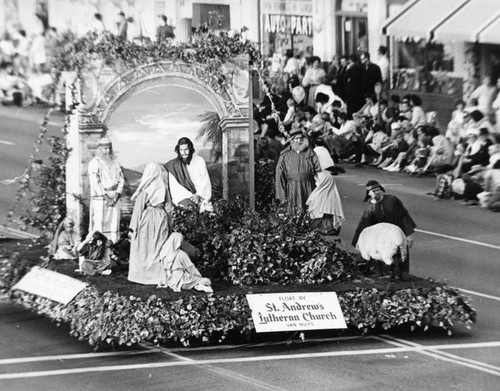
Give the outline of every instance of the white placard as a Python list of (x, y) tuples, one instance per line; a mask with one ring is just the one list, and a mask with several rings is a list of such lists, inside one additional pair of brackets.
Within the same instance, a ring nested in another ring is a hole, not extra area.
[(347, 328), (347, 326), (335, 292), (298, 292), (292, 293), (252, 294), (246, 294), (247, 300), (252, 311), (252, 316), (255, 326), (257, 332), (293, 331), (298, 330), (343, 329)]
[(86, 287), (86, 283), (80, 281), (71, 277), (49, 270), (35, 266), (11, 289), (16, 289), (47, 298), (51, 300), (59, 302), (66, 305), (82, 290)]

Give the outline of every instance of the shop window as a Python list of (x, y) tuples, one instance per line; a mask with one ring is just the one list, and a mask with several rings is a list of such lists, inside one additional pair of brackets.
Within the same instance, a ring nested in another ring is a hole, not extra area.
[(192, 24), (194, 28), (199, 28), (203, 26), (207, 26), (213, 29), (220, 30), (230, 30), (230, 5), (209, 4), (193, 3), (193, 11)]
[(421, 69), (431, 71), (442, 71), (453, 72), (453, 59), (451, 55), (451, 47), (448, 45), (437, 43), (429, 43), (422, 39), (417, 41), (410, 39), (403, 41), (396, 42), (397, 58), (396, 68), (410, 68)]
[(448, 44), (429, 42), (423, 39), (417, 40), (413, 39), (397, 40), (394, 46), (394, 62), (395, 68), (393, 76), (393, 87), (396, 89), (440, 94), (455, 95), (461, 89), (459, 79), (453, 75), (454, 67), (454, 63), (452, 53), (452, 46)]

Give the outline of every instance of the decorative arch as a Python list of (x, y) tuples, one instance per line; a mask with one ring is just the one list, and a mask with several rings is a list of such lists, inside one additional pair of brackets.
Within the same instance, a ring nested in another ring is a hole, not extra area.
[[(84, 72), (80, 82), (79, 110), (70, 115), (68, 145), (71, 151), (67, 164), (67, 200), (68, 214), (84, 225), (88, 222), (81, 221), (82, 211), (79, 199), (88, 204), (89, 186), (87, 175), (87, 165), (94, 155), (98, 140), (108, 132), (107, 124), (114, 111), (131, 96), (137, 92), (153, 86), (175, 85), (194, 90), (203, 96), (212, 105), (219, 116), (223, 134), (222, 183), (224, 199), (239, 195), (248, 200), (252, 206), (253, 196), (253, 145), (249, 127), (249, 80), (234, 75), (248, 74), (248, 57), (233, 60), (227, 62), (224, 68), (228, 72), (213, 72), (208, 66), (198, 63), (168, 60), (142, 65), (132, 68), (116, 66), (113, 68), (101, 66), (97, 61), (95, 66)], [(67, 100), (71, 101), (73, 92), (67, 87)], [(240, 80), (247, 81), (246, 87)], [(241, 92), (246, 89), (246, 94)]]
[[(167, 82), (194, 88), (206, 98), (212, 102), (221, 119), (228, 117), (241, 117), (248, 116), (248, 107), (242, 106), (233, 95), (230, 87), (225, 80), (219, 80), (216, 75), (200, 64), (168, 60), (135, 67), (118, 74), (104, 86), (99, 85), (99, 80), (92, 80), (88, 81), (94, 90), (89, 93), (93, 95), (90, 99), (94, 104), (82, 111), (81, 123), (105, 123), (111, 113), (120, 102), (124, 100), (142, 86), (148, 84)], [(87, 73), (83, 75), (92, 79), (93, 73)]]

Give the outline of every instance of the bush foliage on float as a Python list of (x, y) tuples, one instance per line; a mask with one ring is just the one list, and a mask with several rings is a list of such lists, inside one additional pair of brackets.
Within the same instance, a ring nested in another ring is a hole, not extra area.
[[(69, 323), (71, 330), (71, 335), (96, 346), (107, 344), (130, 346), (139, 342), (164, 343), (178, 343), (188, 346), (196, 344), (212, 344), (254, 339), (255, 329), (245, 295), (229, 295), (191, 296), (175, 301), (162, 300), (153, 295), (146, 300), (132, 296), (127, 297), (109, 292), (101, 293), (94, 288), (90, 287), (79, 294), (72, 302), (65, 306), (47, 299), (21, 292), (13, 292), (10, 299), (59, 323)], [(475, 313), (457, 290), (443, 286), (428, 290), (420, 288), (406, 289), (392, 292), (375, 289), (362, 289), (339, 294), (339, 301), (348, 327), (351, 331), (358, 330), (362, 333), (367, 333), (381, 327), (386, 331), (399, 326), (410, 326), (412, 330), (419, 329), (427, 330), (430, 325), (447, 330), (450, 335), (456, 323), (462, 323), (468, 328), (475, 322)]]
[(289, 215), (279, 208), (275, 208), (264, 214), (247, 210), (240, 201), (227, 202), (223, 200), (215, 204), (215, 215), (201, 214), (188, 210), (177, 209), (174, 220), (174, 229), (184, 234), (188, 241), (201, 250), (201, 262), (199, 266), (201, 273), (211, 278), (223, 280), (236, 285), (303, 284), (320, 284), (333, 281), (346, 281), (357, 271), (355, 263), (351, 255), (337, 248), (336, 243), (322, 241), (315, 232), (311, 232), (307, 215), (300, 213)]
[[(243, 293), (185, 296), (176, 300), (165, 300), (153, 295), (147, 298), (120, 295), (109, 291), (103, 293), (91, 286), (80, 293), (72, 302), (65, 306), (46, 299), (10, 289), (40, 258), (40, 252), (30, 258), (25, 255), (30, 248), (5, 255), (0, 253), (0, 291), (2, 295), (59, 323), (64, 322), (70, 325), (72, 335), (97, 347), (103, 344), (130, 345), (143, 341), (155, 343), (179, 343), (184, 345), (220, 343), (231, 341), (252, 340), (256, 334), (245, 293), (256, 293), (263, 284), (294, 284), (294, 289), (304, 290), (312, 286), (304, 284), (321, 284), (333, 281), (347, 281), (353, 287), (337, 292), (348, 328), (361, 333), (374, 332), (378, 329), (388, 330), (402, 325), (417, 329), (426, 329), (433, 326), (450, 331), (458, 322), (469, 328), (474, 323), (476, 314), (458, 290), (439, 284), (432, 284), (397, 290), (386, 290), (378, 288), (361, 288), (352, 281), (359, 277), (352, 255), (338, 249), (335, 243), (325, 243), (306, 230), (307, 221), (303, 215), (286, 217), (278, 210), (264, 217), (245, 210), (240, 202), (217, 202), (214, 215), (199, 214), (185, 210), (176, 210), (174, 222), (177, 230), (184, 232), (188, 239), (202, 250), (198, 267), (215, 279), (228, 281), (242, 286)], [(334, 289), (327, 284), (324, 289)]]

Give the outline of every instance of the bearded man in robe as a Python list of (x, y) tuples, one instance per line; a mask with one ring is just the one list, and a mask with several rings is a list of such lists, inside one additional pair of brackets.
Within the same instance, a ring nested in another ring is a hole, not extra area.
[(117, 204), (123, 190), (124, 184), (124, 177), (120, 166), (113, 154), (112, 144), (109, 138), (105, 137), (99, 140), (96, 155), (88, 164), (88, 171), (90, 186), (90, 219), (89, 232), (99, 231), (111, 241), (116, 244), (120, 236), (119, 228), (120, 218), (120, 210)]
[(194, 146), (191, 140), (186, 137), (182, 137), (178, 142), (175, 148), (177, 157), (167, 162), (164, 166), (169, 174), (169, 188), (173, 203), (178, 206), (193, 208), (200, 211), (212, 211), (213, 207), (210, 201), (212, 196), (212, 189), (209, 174), (204, 159), (200, 156), (194, 154), (195, 150)]
[(309, 144), (307, 139), (304, 135), (301, 130), (295, 130), (290, 136), (290, 147), (286, 148), (282, 151), (276, 167), (276, 198), (287, 206), (288, 212), (300, 211), (304, 211), (306, 207), (306, 201), (313, 190), (315, 186), (315, 177), (321, 170), (319, 159), (315, 152), (309, 148)]

